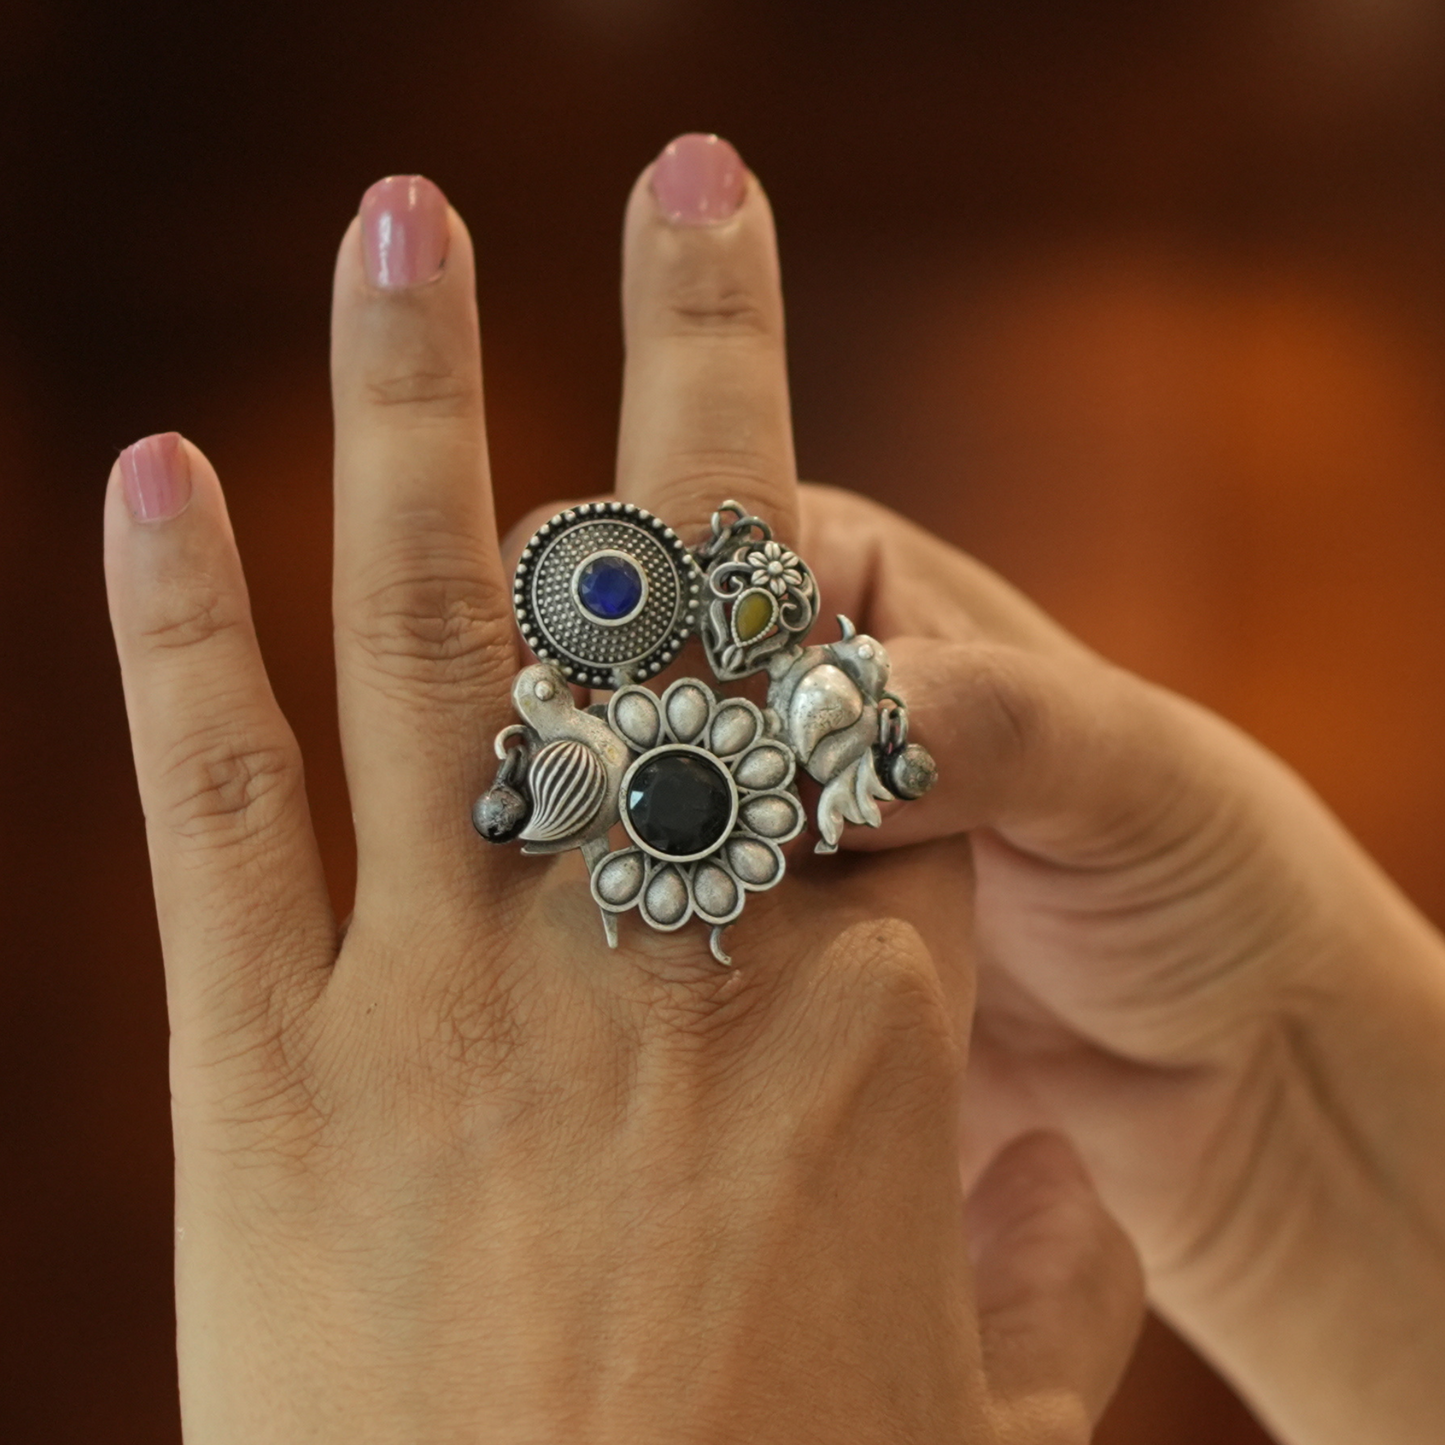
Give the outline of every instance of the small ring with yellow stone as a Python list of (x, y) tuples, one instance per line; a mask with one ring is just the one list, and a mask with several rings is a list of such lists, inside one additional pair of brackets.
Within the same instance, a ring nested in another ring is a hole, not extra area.
[(747, 514), (737, 502), (727, 501), (713, 514), (711, 535), (697, 551), (697, 560), (705, 574), (699, 627), (712, 671), (723, 681), (736, 680), (767, 668), (770, 662), (802, 642), (818, 616), (818, 592), (811, 570), (796, 553), (774, 539), (768, 522)]

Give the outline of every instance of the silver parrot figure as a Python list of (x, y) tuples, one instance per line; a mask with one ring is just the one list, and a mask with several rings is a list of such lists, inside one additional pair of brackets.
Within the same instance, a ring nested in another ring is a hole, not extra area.
[[(503, 728), (493, 744), (500, 764), (493, 786), (473, 805), (473, 824), (482, 837), (497, 844), (520, 840), (526, 854), (551, 854), (580, 848), (590, 873), (607, 853), (607, 833), (618, 822), (621, 779), (631, 760), (626, 744), (599, 715), (577, 707), (563, 673), (550, 662), (524, 667), (515, 680), (511, 699), (523, 722)], [(604, 914), (609, 944), (616, 947), (616, 917)]]
[(837, 643), (790, 650), (771, 659), (767, 701), (771, 727), (788, 741), (808, 774), (823, 787), (817, 811), (818, 853), (835, 852), (845, 823), (878, 827), (883, 820), (877, 804), (884, 799), (921, 797), (936, 781), (937, 769), (931, 755), (919, 745), (907, 743), (907, 711), (901, 700), (887, 690), (891, 664), (884, 646), (839, 615), (842, 637)]

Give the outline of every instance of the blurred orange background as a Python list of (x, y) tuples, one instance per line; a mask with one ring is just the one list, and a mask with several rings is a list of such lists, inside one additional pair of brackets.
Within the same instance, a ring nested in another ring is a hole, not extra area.
[[(0, 482), (11, 522), (0, 531), (5, 677), (3, 1046), (0, 1050), (0, 1353), (13, 1372), (0, 1397), (5, 1441), (160, 1445), (178, 1439), (170, 1292), (170, 1167), (163, 993), (141, 825), (100, 581), (100, 498), (115, 452), (143, 433), (176, 427), (208, 451), (226, 483), (274, 683), (307, 751), (310, 787), (339, 900), (350, 890), (348, 814), (332, 716), (327, 604), (330, 521), (326, 333), (331, 254), (365, 185), (386, 172), (424, 171), (444, 187), (478, 239), (493, 457), (504, 525), (541, 500), (606, 488), (619, 387), (617, 260), (621, 205), (634, 175), (673, 133), (706, 128), (729, 136), (768, 188), (780, 221), (802, 472), (883, 497), (999, 568), (1101, 651), (1223, 711), (1299, 767), (1430, 915), (1445, 921), (1445, 269), (1445, 15), (1427, 0), (895, 3), (668, 0), (303, 4), (3, 0), (0, 14)], [(1153, 1323), (1099, 1438), (1106, 1445), (1248, 1445), (1266, 1438), (1222, 1382), (1163, 1326)]]

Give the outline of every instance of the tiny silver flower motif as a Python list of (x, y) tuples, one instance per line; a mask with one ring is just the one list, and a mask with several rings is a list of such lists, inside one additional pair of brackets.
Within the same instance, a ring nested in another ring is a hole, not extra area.
[(720, 947), (721, 931), (741, 914), (748, 893), (767, 890), (781, 880), (786, 866), (781, 846), (801, 833), (807, 819), (794, 789), (795, 757), (785, 742), (769, 735), (762, 712), (746, 698), (719, 698), (701, 681), (684, 677), (659, 696), (636, 684), (617, 690), (608, 707), (608, 724), (634, 753), (622, 779), (617, 806), (629, 843), (605, 855), (592, 872), (592, 894), (599, 907), (612, 915), (636, 907), (648, 925), (663, 932), (678, 929), (694, 917), (712, 925), (711, 950), (721, 963), (731, 962)]
[(798, 556), (774, 541), (767, 541), (761, 548), (747, 553), (745, 561), (753, 568), (751, 583), (754, 587), (767, 588), (780, 598), (791, 588), (802, 588), (804, 584), (804, 569)]

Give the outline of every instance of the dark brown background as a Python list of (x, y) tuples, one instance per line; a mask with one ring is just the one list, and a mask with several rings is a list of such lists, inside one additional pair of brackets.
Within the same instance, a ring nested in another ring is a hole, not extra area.
[[(1236, 718), (1297, 764), (1431, 914), (1445, 918), (1445, 592), (1445, 288), (1445, 79), (1438, 9), (1424, 0), (1298, 0), (1294, 3), (724, 3), (720, 0), (535, 0), (531, 3), (160, 3), (0, 2), (0, 634), (4, 640), (2, 1161), (4, 1440), (120, 1445), (176, 1439), (169, 1273), (169, 1156), (162, 988), (142, 839), (99, 575), (99, 498), (115, 451), (146, 431), (179, 427), (209, 451), (226, 481), (276, 687), (308, 750), (311, 786), (339, 895), (349, 888), (347, 812), (329, 711), (326, 325), (331, 252), (364, 186), (384, 172), (420, 169), (441, 182), (478, 237), (494, 457), (504, 523), (535, 501), (605, 486), (618, 392), (617, 234), (631, 178), (673, 132), (712, 128), (729, 136), (768, 186), (778, 213), (790, 304), (800, 460), (805, 474), (881, 494), (1001, 568), (1096, 646)], [(1108, 1445), (1241, 1445), (1264, 1438), (1219, 1382), (1156, 1325), (1100, 1437)]]

